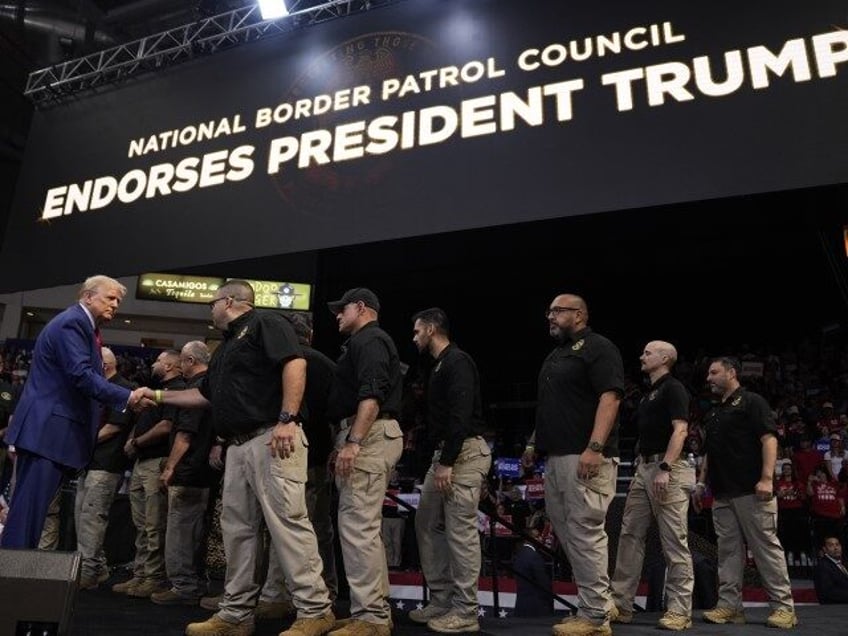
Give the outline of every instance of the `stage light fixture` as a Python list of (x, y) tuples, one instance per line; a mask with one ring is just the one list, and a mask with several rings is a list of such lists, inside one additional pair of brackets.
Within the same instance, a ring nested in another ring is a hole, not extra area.
[(258, 0), (258, 3), (263, 20), (271, 20), (286, 16), (289, 12), (285, 4), (284, 0)]

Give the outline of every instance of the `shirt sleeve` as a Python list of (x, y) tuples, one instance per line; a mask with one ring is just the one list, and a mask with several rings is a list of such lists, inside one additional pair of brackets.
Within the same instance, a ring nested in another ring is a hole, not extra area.
[(275, 362), (285, 362), (293, 358), (303, 357), (302, 351), (298, 342), (297, 337), (291, 325), (284, 317), (274, 314), (268, 314), (263, 311), (260, 315), (258, 337), (262, 348), (268, 358)]
[(624, 393), (624, 378), (623, 361), (619, 351), (611, 342), (605, 339), (597, 338), (591, 345), (586, 357), (590, 381), (594, 391), (599, 395), (608, 391), (615, 391), (622, 397)]
[(683, 384), (675, 381), (668, 384), (668, 403), (669, 415), (671, 420), (684, 420), (688, 422), (689, 418), (689, 414), (690, 396)]
[(390, 374), (390, 355), (388, 347), (378, 338), (373, 338), (366, 341), (362, 345), (351, 343), (351, 353), (355, 356), (354, 360), (358, 382), (357, 399), (360, 402), (366, 399), (375, 399), (382, 405), (389, 396), (392, 386)]
[(775, 418), (771, 409), (765, 399), (761, 396), (757, 394), (749, 394), (752, 398), (749, 404), (749, 413), (751, 420), (754, 424), (756, 434), (760, 437), (766, 434), (776, 435), (777, 430)]
[(455, 357), (452, 364), (448, 365), (448, 394), (448, 410), (449, 418), (447, 434), (440, 458), (439, 463), (445, 466), (452, 466), (461, 451), (462, 445), (469, 434), (473, 412), (475, 396), (475, 377), (473, 365), (468, 357), (459, 355)]

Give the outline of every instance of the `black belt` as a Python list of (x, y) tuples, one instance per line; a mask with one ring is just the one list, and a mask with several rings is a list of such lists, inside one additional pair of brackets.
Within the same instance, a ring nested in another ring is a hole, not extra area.
[[(644, 463), (662, 462), (665, 456), (665, 453), (657, 453), (649, 455), (642, 454), (640, 455), (641, 461)], [(671, 461), (676, 461), (680, 458), (678, 457)]]
[(231, 445), (239, 446), (261, 435), (275, 426), (273, 425), (258, 427), (252, 431), (231, 436), (228, 438), (227, 443)]

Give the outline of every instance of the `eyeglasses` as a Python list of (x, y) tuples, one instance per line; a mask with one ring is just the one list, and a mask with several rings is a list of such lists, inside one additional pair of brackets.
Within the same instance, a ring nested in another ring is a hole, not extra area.
[(551, 314), (558, 315), (564, 312), (569, 311), (580, 311), (580, 308), (569, 307), (553, 306), (545, 310), (545, 317), (549, 317)]
[(230, 296), (220, 297), (207, 302), (210, 308), (214, 308), (215, 304), (219, 301), (224, 300), (229, 300), (235, 302), (241, 302), (253, 306), (253, 302), (246, 299)]

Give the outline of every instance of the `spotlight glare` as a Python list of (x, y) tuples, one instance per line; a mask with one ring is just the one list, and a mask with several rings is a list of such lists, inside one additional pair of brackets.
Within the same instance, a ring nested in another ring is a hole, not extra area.
[(270, 20), (280, 18), (288, 15), (288, 10), (285, 4), (284, 0), (258, 0), (258, 3), (263, 20)]

